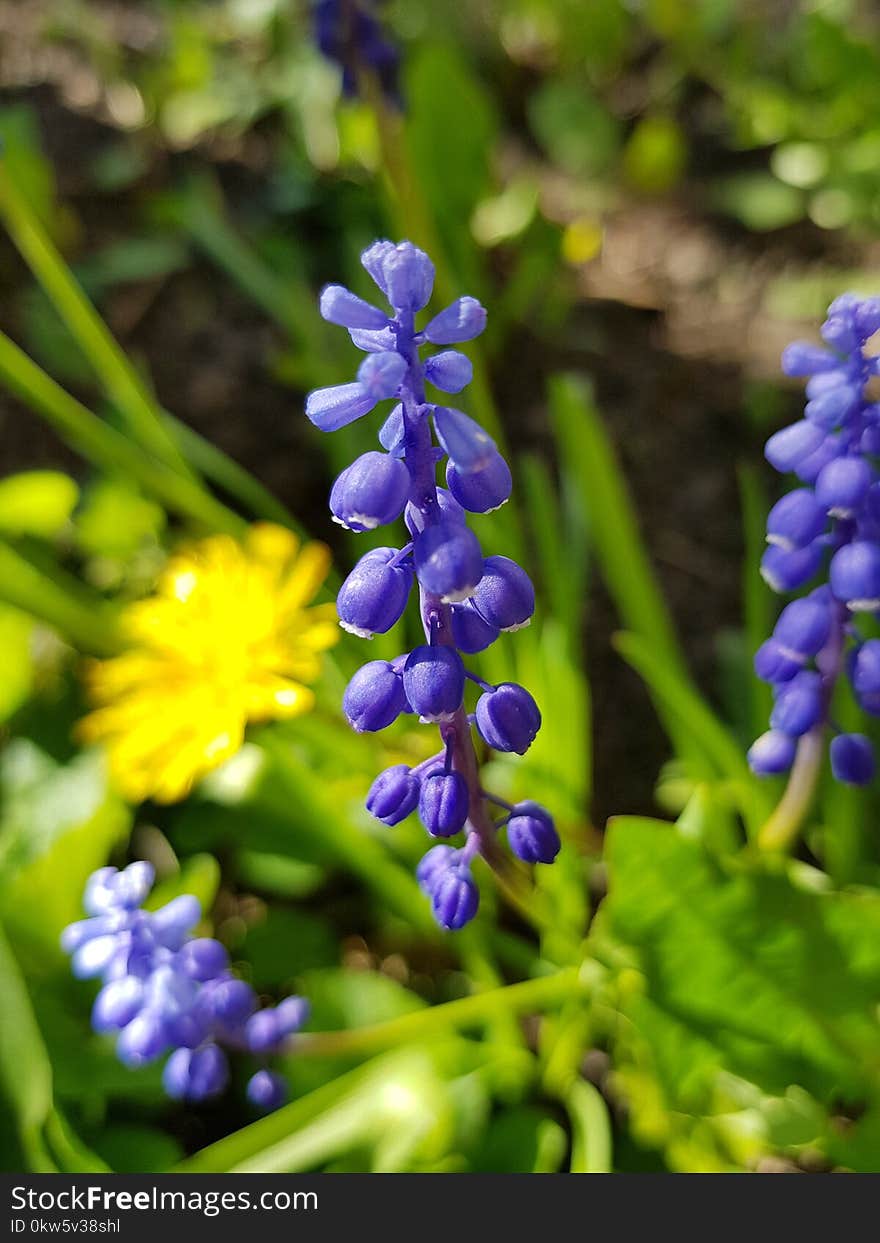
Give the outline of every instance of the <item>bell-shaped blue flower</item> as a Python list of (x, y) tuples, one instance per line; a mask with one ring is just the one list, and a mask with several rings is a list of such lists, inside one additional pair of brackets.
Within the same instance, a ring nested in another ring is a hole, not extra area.
[(561, 843), (552, 818), (547, 810), (535, 802), (527, 801), (515, 805), (507, 823), (508, 842), (513, 853), (525, 862), (533, 864), (540, 863), (549, 864), (553, 862), (561, 848)]
[(781, 473), (786, 473), (792, 470), (805, 458), (819, 448), (825, 438), (824, 430), (815, 424), (801, 420), (773, 434), (768, 440), (765, 446), (765, 457), (772, 466)]
[(516, 631), (529, 623), (535, 609), (535, 593), (531, 580), (524, 570), (510, 558), (497, 555), (484, 559), (482, 576), (472, 595), (472, 602), (483, 617), (490, 625), (501, 631)]
[(777, 641), (771, 638), (763, 643), (757, 650), (754, 660), (755, 673), (762, 680), (771, 684), (779, 684), (789, 681), (803, 668), (804, 659), (783, 649)]
[(805, 341), (797, 341), (788, 345), (784, 350), (782, 356), (782, 371), (790, 377), (804, 377), (830, 370), (838, 366), (838, 358), (828, 350)]
[(845, 456), (834, 459), (825, 466), (817, 477), (815, 488), (816, 501), (834, 518), (850, 518), (860, 509), (875, 478), (873, 471), (861, 456)]
[(178, 962), (181, 968), (190, 978), (203, 982), (217, 977), (228, 967), (229, 959), (228, 952), (222, 944), (213, 938), (195, 938), (184, 944), (179, 953)]
[(481, 695), (476, 706), (476, 725), (486, 744), (498, 751), (525, 754), (537, 735), (541, 724), (541, 714), (532, 696), (520, 685), (508, 681)]
[(447, 350), (430, 357), (424, 362), (424, 376), (434, 386), (444, 392), (454, 394), (461, 392), (473, 379), (473, 367), (466, 355), (454, 350)]
[(839, 548), (831, 560), (829, 581), (834, 596), (853, 611), (874, 611), (880, 608), (880, 547), (872, 542), (858, 540)]
[(336, 431), (369, 413), (377, 402), (358, 381), (315, 390), (308, 394), (305, 407), (307, 416), (318, 429), (324, 432)]
[(473, 513), (489, 513), (501, 507), (509, 498), (512, 488), (512, 477), (506, 460), (496, 451), (481, 468), (464, 472), (452, 462), (447, 465), (446, 477), (450, 492), (463, 507)]
[(361, 263), (396, 311), (415, 312), (422, 309), (430, 299), (433, 288), (434, 267), (426, 253), (407, 241), (397, 244), (384, 240), (374, 243), (364, 251), (361, 257)]
[(402, 515), (411, 484), (410, 474), (402, 460), (385, 453), (371, 451), (362, 455), (338, 476), (331, 491), (329, 504), (335, 520), (342, 526), (355, 531), (371, 530), (394, 521)]
[(412, 711), (428, 721), (444, 721), (452, 718), (461, 705), (464, 693), (465, 671), (461, 658), (455, 649), (447, 646), (425, 644), (413, 649), (405, 663), (403, 673), (403, 684), (406, 697)]
[(440, 345), (461, 343), (473, 339), (483, 332), (486, 322), (486, 312), (482, 305), (474, 298), (466, 296), (456, 300), (431, 320), (424, 329), (424, 336), (430, 342)]
[(277, 1072), (262, 1067), (249, 1079), (246, 1089), (246, 1095), (251, 1104), (260, 1111), (264, 1113), (271, 1112), (281, 1107), (286, 1101), (288, 1092), (286, 1080)]
[(478, 540), (471, 530), (457, 522), (444, 519), (420, 531), (414, 540), (413, 555), (416, 573), (420, 583), (427, 592), (437, 596), (444, 602), (457, 602), (471, 596), (482, 575), (483, 559)]
[(467, 784), (463, 776), (455, 771), (443, 771), (429, 774), (422, 782), (419, 804), (419, 816), (428, 833), (435, 837), (450, 837), (461, 831), (468, 817), (469, 805), (469, 796)]
[(367, 638), (376, 633), (385, 633), (397, 622), (405, 610), (412, 583), (412, 567), (398, 562), (399, 550), (391, 548), (378, 548), (370, 551), (360, 559), (344, 582), (337, 596), (337, 611), (341, 626), (350, 633)]
[(454, 865), (439, 872), (432, 890), (432, 908), (435, 918), (441, 927), (451, 931), (462, 928), (475, 917), (479, 904), (479, 892), (470, 872), (465, 866)]
[(827, 527), (826, 511), (809, 488), (799, 488), (785, 495), (770, 510), (767, 521), (767, 542), (788, 551), (804, 547), (813, 542)]
[(169, 1097), (192, 1102), (200, 1102), (220, 1094), (226, 1086), (229, 1077), (228, 1062), (224, 1053), (216, 1044), (211, 1043), (197, 1050), (178, 1049), (168, 1058), (163, 1073), (163, 1085)]
[(433, 420), (438, 439), (443, 449), (458, 469), (464, 472), (480, 470), (491, 462), (498, 451), (494, 441), (477, 422), (461, 411), (450, 407), (434, 406), (433, 411)]
[(795, 737), (805, 734), (817, 724), (822, 716), (824, 707), (822, 685), (820, 675), (813, 670), (803, 670), (792, 680), (782, 685), (778, 692), (770, 718), (770, 728)]
[(771, 589), (779, 593), (788, 593), (796, 590), (811, 580), (817, 573), (823, 558), (824, 547), (820, 541), (815, 541), (805, 548), (786, 551), (776, 546), (768, 546), (761, 559), (760, 573)]
[(873, 747), (869, 739), (862, 734), (853, 733), (839, 735), (832, 739), (830, 746), (830, 762), (835, 779), (846, 784), (861, 786), (869, 784), (874, 777), (876, 765)]
[(747, 758), (752, 771), (759, 776), (779, 775), (788, 771), (794, 760), (796, 749), (796, 739), (778, 730), (769, 730), (758, 738), (749, 749)]
[(774, 628), (773, 637), (783, 655), (802, 662), (816, 655), (827, 641), (831, 626), (831, 609), (824, 599), (813, 599), (809, 597), (793, 601), (782, 610)]
[(475, 654), (488, 648), (500, 635), (500, 630), (487, 622), (471, 600), (467, 600), (452, 607), (452, 627), (455, 646), (466, 654)]
[(374, 781), (367, 796), (366, 805), (368, 811), (377, 819), (389, 826), (393, 826), (402, 821), (414, 811), (418, 804), (421, 784), (418, 776), (404, 764), (390, 767), (379, 774)]
[(429, 896), (433, 894), (434, 889), (442, 874), (452, 866), (459, 853), (455, 848), (447, 845), (436, 845), (427, 852), (420, 862), (416, 870), (416, 879), (423, 892)]
[(396, 395), (406, 372), (406, 361), (397, 351), (388, 351), (368, 354), (359, 367), (357, 378), (365, 393), (375, 402), (389, 398)]
[(375, 732), (384, 729), (394, 722), (401, 713), (409, 709), (402, 678), (388, 661), (377, 660), (368, 663), (356, 672), (347, 687), (343, 699), (343, 709), (350, 724), (357, 732)]
[(319, 305), (322, 318), (331, 323), (350, 329), (381, 330), (388, 325), (388, 317), (384, 312), (360, 298), (343, 286), (336, 284), (331, 284), (324, 287), (320, 296)]

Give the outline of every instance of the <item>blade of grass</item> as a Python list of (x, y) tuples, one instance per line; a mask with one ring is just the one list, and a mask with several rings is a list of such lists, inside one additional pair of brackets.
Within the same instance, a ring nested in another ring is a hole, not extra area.
[(85, 591), (81, 583), (56, 568), (51, 578), (43, 573), (5, 541), (0, 540), (0, 599), (55, 628), (79, 650), (96, 655), (109, 655), (119, 650), (122, 644), (117, 622), (116, 610), (100, 598)]
[(100, 419), (64, 390), (7, 337), (0, 332), (0, 379), (10, 391), (48, 421), (74, 450), (100, 468), (126, 474), (172, 511), (217, 530), (239, 535), (245, 528), (244, 520), (217, 500), (196, 481), (175, 471), (147, 454), (124, 435)]
[(612, 446), (595, 405), (590, 385), (582, 378), (569, 375), (555, 375), (549, 381), (550, 412), (560, 460), (580, 488), (587, 509), (590, 541), (609, 591), (627, 629), (649, 640), (658, 657), (683, 678), (687, 676), (685, 664), (670, 616), (654, 576), (638, 528), (635, 510)]
[(103, 384), (110, 398), (119, 409), (133, 438), (165, 465), (186, 476), (191, 473), (173, 438), (163, 424), (158, 409), (137, 372), (85, 295), (48, 237), (25, 197), (15, 185), (4, 161), (0, 157), (0, 214), (13, 241)]

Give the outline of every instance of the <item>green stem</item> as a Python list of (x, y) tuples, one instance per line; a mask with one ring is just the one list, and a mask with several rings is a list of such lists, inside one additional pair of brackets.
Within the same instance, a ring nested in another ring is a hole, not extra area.
[(245, 529), (245, 521), (217, 500), (195, 481), (178, 473), (147, 454), (124, 435), (100, 419), (64, 390), (7, 337), (0, 332), (0, 379), (9, 390), (47, 420), (76, 451), (102, 469), (127, 474), (172, 511), (214, 529), (238, 535)]
[(448, 1003), (412, 1012), (386, 1022), (346, 1031), (318, 1033), (294, 1038), (290, 1047), (296, 1055), (339, 1055), (373, 1053), (447, 1030), (470, 1027), (492, 1019), (500, 1012), (513, 1013), (545, 1010), (572, 996), (587, 995), (587, 984), (579, 968), (570, 967), (549, 976), (488, 990)]
[(820, 726), (802, 737), (783, 797), (771, 815), (759, 830), (757, 837), (758, 850), (765, 853), (781, 853), (790, 848), (796, 839), (813, 800), (819, 779), (824, 752), (824, 727)]
[(115, 610), (101, 599), (88, 599), (79, 583), (56, 570), (54, 578), (48, 577), (5, 542), (0, 541), (0, 599), (55, 628), (78, 649), (96, 655), (107, 655), (118, 651), (122, 644)]
[(161, 419), (156, 405), (149, 395), (140, 377), (79, 286), (32, 211), (26, 199), (16, 187), (4, 162), (0, 158), (0, 213), (11, 238), (101, 381), (110, 397), (122, 413), (135, 440), (162, 462), (182, 475), (192, 476), (188, 466)]

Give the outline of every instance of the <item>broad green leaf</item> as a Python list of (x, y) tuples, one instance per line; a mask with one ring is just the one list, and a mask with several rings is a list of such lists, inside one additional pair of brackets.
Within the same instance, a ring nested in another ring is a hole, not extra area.
[(0, 531), (7, 535), (31, 535), (48, 539), (57, 535), (66, 524), (77, 502), (79, 490), (75, 482), (68, 476), (59, 471), (24, 471), (0, 480)]
[(469, 1156), (469, 1168), (476, 1172), (502, 1173), (558, 1172), (567, 1144), (565, 1133), (559, 1125), (547, 1112), (530, 1105), (503, 1111), (492, 1119)]
[(360, 1027), (386, 1021), (425, 1007), (423, 1000), (388, 976), (374, 972), (345, 969), (326, 969), (307, 973), (303, 979), (303, 991), (310, 999), (312, 1010), (309, 1027), (318, 1030), (331, 1030)]
[(755, 1075), (777, 1092), (796, 1081), (822, 1099), (857, 1093), (878, 1074), (876, 1005), (880, 992), (880, 900), (872, 893), (824, 893), (798, 886), (787, 874), (752, 872), (726, 873), (695, 843), (685, 840), (672, 827), (648, 820), (621, 818), (612, 822), (607, 848), (611, 892), (604, 914), (616, 936), (638, 950), (649, 999), (722, 1051), (736, 1073)]
[(131, 812), (107, 787), (103, 756), (97, 751), (82, 752), (67, 764), (59, 764), (27, 738), (16, 738), (0, 753), (0, 787), (5, 793), (0, 819), (0, 902), (8, 930), (56, 955), (59, 934), (66, 924), (81, 916), (81, 895), (88, 874), (105, 863), (113, 847), (124, 838), (130, 826)]

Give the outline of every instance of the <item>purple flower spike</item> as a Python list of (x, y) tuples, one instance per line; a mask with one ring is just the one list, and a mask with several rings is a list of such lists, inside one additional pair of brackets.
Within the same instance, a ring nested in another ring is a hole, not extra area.
[[(797, 739), (809, 733), (816, 740), (828, 730), (837, 681), (845, 669), (859, 705), (867, 714), (880, 716), (880, 640), (861, 641), (857, 614), (880, 611), (880, 489), (874, 459), (880, 450), (880, 412), (866, 389), (879, 372), (876, 354), (866, 352), (867, 341), (880, 329), (880, 299), (846, 294), (833, 301), (820, 331), (825, 347), (797, 341), (783, 352), (783, 368), (789, 375), (807, 377), (805, 418), (770, 437), (766, 447), (767, 460), (782, 473), (790, 471), (811, 487), (795, 489), (772, 506), (767, 525), (768, 547), (760, 571), (773, 590), (793, 593), (821, 573), (822, 585), (783, 609), (771, 638), (755, 653), (755, 673), (774, 687), (775, 700), (768, 731), (755, 742), (749, 753), (750, 766), (759, 776), (789, 771), (794, 761)], [(858, 785), (873, 780), (875, 759), (869, 743), (861, 734), (839, 734), (830, 744), (831, 769), (836, 780)], [(797, 766), (791, 781), (798, 782), (804, 777)], [(805, 764), (813, 752), (804, 750)]]
[[(431, 837), (467, 834), (461, 850), (437, 846), (420, 864), (416, 875), (442, 928), (459, 929), (475, 915), (480, 897), (469, 866), (477, 854), (498, 867), (496, 800), (481, 787), (473, 727), (494, 749), (523, 754), (533, 741), (542, 718), (526, 689), (507, 682), (480, 695), (470, 716), (465, 701), (467, 679), (486, 687), (463, 663), (461, 655), (484, 651), (503, 633), (529, 624), (536, 601), (529, 575), (506, 556), (484, 557), (467, 515), (488, 513), (505, 503), (513, 487), (510, 469), (489, 434), (464, 411), (428, 402), (426, 384), (456, 394), (471, 382), (474, 367), (464, 353), (448, 348), (421, 359), (425, 345), (448, 346), (476, 338), (486, 325), (486, 310), (473, 298), (461, 297), (419, 327), (415, 319), (431, 298), (435, 272), (428, 256), (409, 242), (376, 241), (362, 253), (361, 263), (393, 310), (391, 316), (336, 285), (322, 293), (322, 315), (347, 328), (354, 344), (365, 353), (355, 384), (320, 390), (308, 398), (307, 414), (326, 431), (338, 429), (384, 400), (395, 402), (377, 434), (384, 453), (365, 453), (335, 481), (329, 504), (335, 519), (351, 530), (371, 530), (402, 516), (412, 544), (373, 550), (356, 563), (336, 598), (340, 625), (361, 638), (388, 631), (402, 616), (415, 580), (426, 641), (405, 657), (369, 662), (351, 679), (342, 706), (355, 731), (383, 730), (404, 711), (439, 726), (441, 753), (414, 767), (395, 765), (376, 776), (366, 800), (369, 813), (391, 827), (416, 810)], [(524, 803), (506, 833), (511, 853), (531, 862), (551, 862), (560, 846), (548, 812)], [(810, 494), (810, 512), (782, 513), (775, 542), (796, 553), (803, 544), (817, 561), (828, 518)], [(801, 461), (820, 448), (827, 432), (811, 428), (789, 435), (776, 457)], [(445, 461), (447, 489), (436, 486), (437, 468)], [(271, 1021), (259, 1013), (251, 1021), (255, 1031)], [(786, 566), (788, 580), (802, 566)]]

